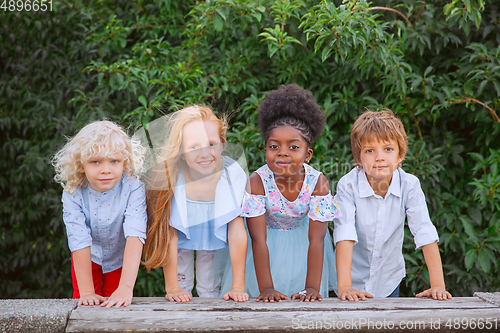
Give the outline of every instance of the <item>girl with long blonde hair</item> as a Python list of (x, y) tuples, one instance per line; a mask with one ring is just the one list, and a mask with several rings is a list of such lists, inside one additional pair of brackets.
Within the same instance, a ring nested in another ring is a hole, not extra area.
[(247, 244), (247, 236), (243, 219), (240, 215), (247, 175), (236, 161), (222, 154), (227, 147), (225, 122), (217, 118), (209, 107), (201, 106), (190, 106), (165, 117), (155, 124), (150, 124), (148, 134), (142, 133), (143, 140), (154, 147), (151, 154), (155, 161), (144, 180), (147, 188), (148, 222), (147, 238), (144, 250), (144, 264), (147, 269), (162, 267), (164, 271), (166, 296), (169, 301), (186, 302), (191, 299), (194, 286), (194, 254), (196, 250), (196, 290), (200, 297), (219, 297), (222, 271), (222, 255), (228, 246), (233, 275), (233, 282), (231, 290), (223, 295), (226, 300), (245, 301), (249, 299), (245, 291), (245, 264)]

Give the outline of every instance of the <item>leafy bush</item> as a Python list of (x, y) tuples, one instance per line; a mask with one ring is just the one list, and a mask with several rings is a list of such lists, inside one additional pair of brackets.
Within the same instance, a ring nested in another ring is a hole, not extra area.
[[(60, 187), (51, 182), (53, 172), (48, 160), (68, 135), (72, 134), (90, 120), (108, 118), (128, 127), (130, 132), (163, 114), (192, 103), (208, 104), (218, 111), (232, 114), (229, 140), (244, 146), (251, 171), (265, 163), (255, 110), (266, 93), (282, 84), (294, 82), (312, 91), (327, 115), (327, 127), (316, 143), (312, 164), (327, 175), (334, 191), (336, 181), (352, 167), (349, 136), (350, 125), (365, 108), (377, 110), (388, 106), (402, 119), (410, 137), (410, 149), (402, 167), (419, 177), (426, 194), (432, 220), (438, 229), (447, 287), (455, 296), (469, 296), (474, 291), (500, 291), (500, 268), (496, 260), (500, 246), (499, 197), (500, 121), (496, 112), (500, 94), (500, 28), (497, 23), (500, 7), (495, 1), (380, 1), (218, 0), (206, 2), (144, 1), (54, 1), (53, 12), (2, 12), (0, 30), (0, 136), (1, 140), (0, 183), (1, 198), (0, 247), (5, 258), (0, 264), (0, 297), (66, 297), (70, 294), (69, 256), (61, 214)], [(407, 264), (407, 277), (402, 287), (402, 295), (412, 295), (430, 284), (421, 251), (415, 251), (411, 234), (405, 235), (404, 253)], [(163, 295), (162, 271), (149, 275), (140, 271), (135, 295)]]

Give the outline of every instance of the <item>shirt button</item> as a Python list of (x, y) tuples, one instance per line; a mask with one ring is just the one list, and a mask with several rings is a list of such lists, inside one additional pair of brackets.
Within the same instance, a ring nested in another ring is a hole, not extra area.
[(103, 249), (106, 250), (109, 248), (106, 246), (104, 246)]
[(370, 285), (370, 282), (367, 282), (366, 285)]
[(382, 229), (382, 226), (380, 225), (379, 224), (378, 229)]
[(378, 247), (374, 249), (377, 251), (379, 251), (379, 247)]
[(377, 268), (375, 267), (370, 268), (373, 270), (374, 270)]
[(384, 204), (382, 203), (378, 206), (383, 207)]
[(100, 205), (101, 208), (105, 207), (103, 206), (105, 205)]
[(102, 230), (99, 232), (104, 233), (105, 233), (105, 230)]

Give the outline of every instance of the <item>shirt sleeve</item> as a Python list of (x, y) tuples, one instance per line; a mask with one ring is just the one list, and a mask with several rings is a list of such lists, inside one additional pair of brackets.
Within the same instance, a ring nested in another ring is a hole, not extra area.
[(262, 215), (265, 213), (265, 195), (255, 195), (245, 192), (242, 205), (242, 212), (241, 216), (246, 217), (254, 217)]
[(83, 202), (81, 196), (78, 192), (74, 194), (70, 194), (63, 190), (62, 202), (63, 204), (63, 220), (66, 226), (69, 247), (71, 252), (73, 252), (91, 246), (92, 242), (91, 231), (89, 227), (86, 223), (86, 217), (83, 210)]
[(416, 184), (410, 187), (406, 204), (406, 212), (408, 223), (408, 225), (413, 236), (416, 247), (418, 249), (425, 245), (439, 241), (437, 230), (431, 222), (425, 199), (425, 196), (420, 186), (420, 182), (416, 178)]
[(355, 224), (356, 209), (353, 190), (351, 186), (346, 186), (342, 180), (338, 181), (337, 192), (335, 196), (335, 200), (339, 207), (341, 214), (333, 218), (334, 226), (333, 236), (335, 244), (340, 241), (349, 240), (353, 241), (357, 244), (358, 240)]
[(338, 205), (330, 193), (328, 195), (322, 196), (311, 196), (310, 203), (310, 207), (308, 215), (310, 219), (317, 221), (324, 222), (332, 221), (333, 218), (339, 216), (340, 212)]
[(123, 228), (125, 238), (130, 237), (138, 237), (140, 241), (144, 244), (146, 236), (147, 221), (146, 202), (145, 187), (143, 183), (137, 180), (137, 185), (131, 190), (125, 210)]

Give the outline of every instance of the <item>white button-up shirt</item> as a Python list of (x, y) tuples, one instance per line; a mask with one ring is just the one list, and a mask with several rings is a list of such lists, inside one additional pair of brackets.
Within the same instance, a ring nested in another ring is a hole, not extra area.
[(438, 241), (438, 234), (430, 219), (424, 195), (417, 177), (406, 173), (400, 168), (394, 171), (391, 183), (385, 198), (375, 194), (368, 181), (365, 172), (361, 169), (354, 168), (338, 182), (335, 199), (340, 207), (341, 215), (334, 219), (334, 242), (349, 240), (354, 241), (351, 275), (353, 288), (371, 293), (376, 297), (386, 297), (392, 293), (405, 275), (405, 264), (402, 252), (405, 216), (407, 217), (408, 225), (413, 236), (417, 249), (425, 245)]
[(145, 189), (144, 185), (141, 181), (123, 174), (121, 179), (113, 189), (102, 193), (94, 190), (89, 186), (77, 188), (76, 193), (70, 194), (64, 191), (62, 196), (63, 208), (63, 219), (66, 227), (70, 252), (89, 247), (91, 251), (91, 260), (103, 268), (103, 273), (107, 273), (122, 267), (125, 246), (127, 237), (138, 237), (143, 244), (146, 236), (147, 219)]

